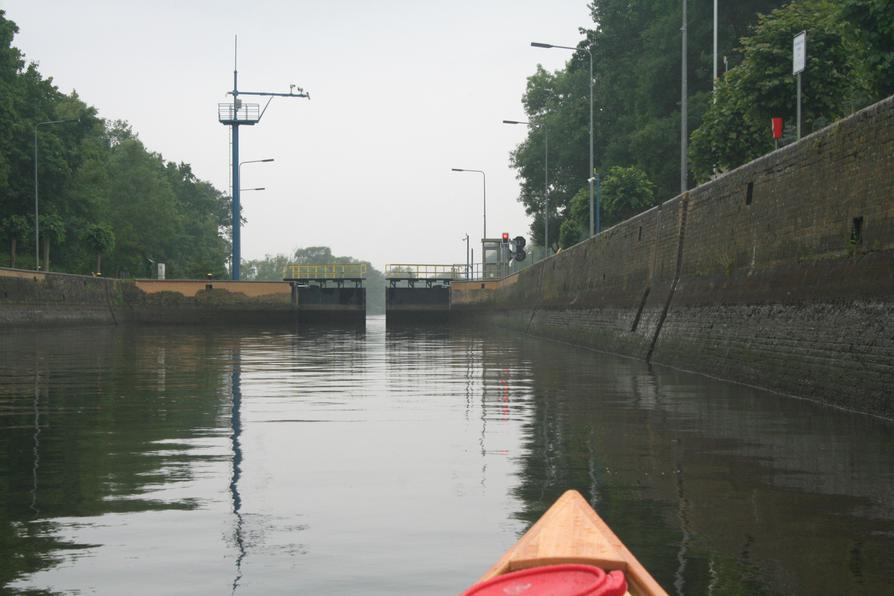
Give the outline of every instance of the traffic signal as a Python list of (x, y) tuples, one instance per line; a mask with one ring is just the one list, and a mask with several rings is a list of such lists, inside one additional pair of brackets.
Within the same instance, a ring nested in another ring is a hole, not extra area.
[(502, 242), (504, 243), (508, 243), (509, 241), (509, 233), (505, 232), (503, 232), (501, 236), (502, 238)]
[(527, 255), (524, 249), (526, 242), (525, 238), (521, 236), (517, 236), (517, 237), (513, 239), (512, 243), (514, 246), (513, 256), (516, 261), (524, 261)]

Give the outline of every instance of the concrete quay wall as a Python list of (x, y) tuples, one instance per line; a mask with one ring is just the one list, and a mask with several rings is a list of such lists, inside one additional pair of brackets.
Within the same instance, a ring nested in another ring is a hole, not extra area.
[(607, 351), (621, 353), (894, 419), (894, 242), (894, 98), (889, 98), (806, 138), (737, 169), (620, 224), (557, 255), (500, 282), (455, 282), (451, 289), (451, 319), (457, 321), (486, 321), (536, 335)]
[(225, 323), (288, 324), (302, 319), (297, 293), (288, 282), (235, 282), (222, 280), (124, 280), (0, 268), (0, 328), (28, 326), (124, 324), (204, 324)]
[(84, 325), (115, 324), (118, 316), (115, 311), (123, 305), (121, 287), (115, 280), (83, 276), (0, 268), (0, 327), (39, 325)]

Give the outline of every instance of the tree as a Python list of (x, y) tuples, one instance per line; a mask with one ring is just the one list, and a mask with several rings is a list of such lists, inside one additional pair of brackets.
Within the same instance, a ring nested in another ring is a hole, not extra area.
[[(31, 63), (27, 63), (13, 42), (18, 29), (0, 9), (0, 222), (11, 215), (30, 212), (34, 197), (34, 129), (39, 122), (78, 118), (77, 122), (38, 128), (40, 195), (41, 212), (57, 215), (66, 225), (82, 227), (104, 221), (120, 241), (102, 254), (107, 267), (119, 272), (144, 271), (149, 258), (165, 262), (172, 274), (187, 277), (224, 273), (227, 251), (226, 237), (229, 227), (229, 198), (207, 182), (195, 178), (188, 164), (167, 162), (158, 154), (147, 149), (127, 122), (102, 120), (94, 108), (85, 104), (75, 92), (64, 94)], [(55, 269), (76, 272), (92, 271), (94, 255), (78, 235), (54, 235), (55, 227), (41, 222), (45, 255), (50, 255), (47, 241), (54, 243)], [(20, 234), (9, 240), (21, 242)]]
[(742, 39), (742, 63), (727, 74), (718, 84), (716, 102), (709, 107), (702, 124), (693, 134), (690, 154), (694, 173), (699, 181), (708, 180), (716, 168), (722, 171), (731, 169), (771, 151), (773, 147), (770, 125), (771, 117), (781, 117), (792, 124), (795, 119), (795, 83), (791, 73), (792, 38), (801, 31), (807, 31), (808, 45), (808, 59), (803, 78), (803, 112), (804, 130), (810, 131), (825, 125), (847, 113), (854, 97), (865, 94), (866, 81), (854, 76), (855, 64), (844, 43), (836, 6), (827, 0), (803, 0), (794, 2), (761, 17), (751, 36)]
[(115, 235), (111, 227), (107, 224), (92, 224), (86, 228), (84, 235), (84, 239), (90, 248), (96, 255), (96, 265), (95, 274), (101, 274), (101, 263), (102, 255), (112, 250), (115, 245)]
[[(594, 60), (595, 168), (605, 175), (613, 166), (636, 166), (653, 185), (655, 197), (670, 198), (679, 190), (680, 72), (680, 34), (681, 5), (680, 1), (631, 0), (593, 0), (589, 6), (594, 27), (580, 30), (585, 37), (564, 68), (551, 73), (539, 66), (528, 79), (522, 102), (532, 125), (525, 140), (510, 154), (510, 163), (517, 171), (521, 189), (519, 200), (533, 219), (531, 227), (532, 242), (543, 245), (544, 157), (544, 132), (549, 130), (549, 189), (551, 245), (567, 246), (586, 236), (589, 219), (589, 199), (578, 195), (587, 189), (589, 150), (589, 58), (584, 48), (590, 48)], [(708, 2), (689, 3), (689, 130), (696, 130), (711, 102), (712, 78), (712, 5)], [(736, 44), (757, 19), (758, 13), (782, 6), (785, 0), (740, 0), (721, 4), (720, 54), (737, 63)], [(570, 219), (578, 221), (575, 208), (585, 210), (587, 218), (578, 223), (565, 223)]]
[(40, 216), (40, 235), (43, 244), (42, 249), (44, 260), (44, 271), (50, 271), (50, 243), (61, 244), (66, 238), (65, 226), (62, 218), (55, 214), (49, 214)]
[(872, 99), (894, 95), (894, 4), (888, 0), (839, 0), (840, 17), (848, 26), (847, 35), (855, 40), (856, 50), (861, 53), (868, 81), (872, 87)]
[(31, 229), (31, 225), (26, 217), (19, 215), (12, 215), (5, 218), (2, 222), (2, 231), (10, 243), (10, 267), (16, 268), (17, 246), (18, 242), (25, 240)]
[(356, 262), (352, 257), (335, 257), (332, 253), (330, 247), (324, 246), (312, 246), (310, 247), (296, 249), (293, 255), (292, 262), (296, 264), (326, 264), (342, 262)]
[(583, 239), (587, 237), (587, 232), (589, 228), (589, 188), (579, 190), (572, 199), (570, 205), (570, 213), (561, 224), (559, 230), (559, 246), (564, 249), (569, 247), (579, 242)]
[[(608, 170), (601, 182), (601, 203), (603, 222), (606, 227), (616, 224), (656, 205), (655, 186), (642, 169), (636, 166), (625, 167), (615, 166)], [(560, 247), (566, 248), (579, 242), (585, 238), (589, 223), (589, 191), (583, 188), (572, 199), (568, 216), (562, 223), (560, 229)]]
[(655, 186), (643, 170), (635, 166), (625, 167), (616, 166), (609, 169), (602, 182), (602, 204), (604, 215), (604, 219), (607, 225), (614, 225), (652, 207), (656, 204)]
[[(528, 80), (526, 91), (522, 101), (529, 119), (532, 123), (527, 139), (510, 154), (510, 164), (517, 170), (521, 188), (519, 200), (525, 207), (526, 213), (534, 217), (530, 230), (532, 242), (543, 246), (544, 238), (543, 214), (544, 206), (544, 192), (548, 193), (551, 247), (555, 249), (560, 243), (560, 227), (573, 196), (580, 190), (587, 187), (588, 149), (589, 137), (588, 130), (589, 88), (587, 84), (587, 70), (580, 69), (550, 73), (538, 65), (537, 70)], [(550, 140), (548, 151), (545, 151), (547, 133)], [(545, 175), (549, 183), (545, 188)]]
[(244, 277), (246, 280), (269, 281), (278, 281), (287, 276), (286, 271), (290, 263), (295, 262), (286, 255), (279, 254), (275, 255), (266, 254), (264, 259), (243, 261), (241, 267), (242, 271), (246, 272)]

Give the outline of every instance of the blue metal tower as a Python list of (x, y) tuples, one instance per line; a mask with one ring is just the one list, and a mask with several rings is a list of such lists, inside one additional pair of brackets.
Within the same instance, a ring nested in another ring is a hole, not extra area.
[[(242, 91), (238, 91), (238, 73), (236, 63), (236, 46), (234, 42), (234, 58), (233, 89), (227, 93), (233, 96), (233, 103), (218, 104), (218, 116), (220, 123), (232, 127), (232, 251), (231, 274), (233, 280), (240, 280), (241, 244), (241, 218), (239, 156), (239, 126), (251, 126), (257, 124), (263, 116), (274, 97), (293, 97), (310, 99), (310, 95), (301, 88), (291, 84), (289, 93)], [(268, 98), (262, 111), (259, 104), (242, 103), (238, 95), (259, 96)]]

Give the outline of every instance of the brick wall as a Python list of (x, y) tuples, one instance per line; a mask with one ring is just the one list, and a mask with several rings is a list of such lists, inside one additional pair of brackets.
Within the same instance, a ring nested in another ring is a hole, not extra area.
[(483, 291), (472, 283), (454, 285), (451, 306), (454, 319), (485, 319), (533, 334), (644, 358), (887, 417), (894, 417), (894, 294), (894, 98), (887, 99), (802, 140), (733, 171), (604, 232)]

